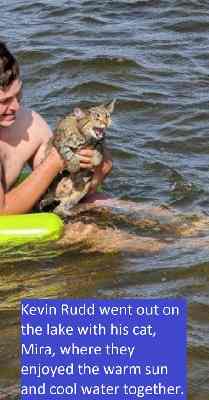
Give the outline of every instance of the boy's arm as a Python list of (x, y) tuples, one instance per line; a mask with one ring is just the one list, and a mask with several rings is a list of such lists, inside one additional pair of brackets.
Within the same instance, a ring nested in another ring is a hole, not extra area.
[(32, 112), (33, 122), (30, 128), (29, 139), (32, 143), (35, 137), (36, 144), (37, 143), (35, 152), (31, 158), (30, 162), (33, 169), (32, 173), (20, 184), (12, 189), (8, 192), (5, 191), (4, 184), (3, 168), (1, 168), (0, 185), (0, 214), (2, 215), (27, 213), (31, 210), (43, 194), (44, 194), (55, 177), (63, 167), (63, 161), (54, 147), (46, 159), (45, 154), (46, 143), (47, 143), (52, 134), (51, 130), (46, 122), (39, 114)]
[[(98, 186), (102, 183), (105, 178), (110, 172), (112, 169), (112, 165), (113, 165), (110, 151), (106, 148), (104, 148), (103, 151), (103, 160), (99, 166), (95, 168), (94, 167), (94, 172), (90, 189), (89, 194), (94, 194)], [(95, 150), (89, 149), (83, 149), (76, 153), (79, 155), (80, 161), (80, 167), (84, 169), (93, 169), (93, 165), (91, 164), (92, 152)]]
[(20, 214), (29, 212), (40, 198), (43, 195), (54, 178), (59, 172), (63, 167), (63, 162), (57, 151), (53, 148), (46, 160), (45, 160), (31, 173), (29, 177), (25, 179), (22, 183), (7, 193), (4, 192), (3, 184), (0, 184), (0, 214), (3, 215), (16, 214)]

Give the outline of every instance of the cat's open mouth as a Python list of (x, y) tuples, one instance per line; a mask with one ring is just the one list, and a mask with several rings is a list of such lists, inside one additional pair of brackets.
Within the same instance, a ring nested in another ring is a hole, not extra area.
[(105, 131), (104, 133), (104, 128), (101, 128), (95, 127), (94, 130), (97, 138), (100, 139), (104, 137)]

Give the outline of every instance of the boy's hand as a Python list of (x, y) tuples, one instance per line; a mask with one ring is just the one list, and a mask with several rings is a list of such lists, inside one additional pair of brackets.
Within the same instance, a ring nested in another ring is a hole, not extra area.
[(95, 168), (92, 161), (93, 161), (93, 158), (95, 150), (94, 149), (90, 149), (86, 148), (87, 149), (82, 149), (76, 152), (77, 156), (78, 155), (80, 162), (80, 168), (82, 169), (86, 169), (93, 170)]
[(76, 152), (76, 153), (79, 157), (80, 161), (80, 168), (84, 169), (88, 169), (94, 171), (91, 185), (89, 193), (95, 193), (96, 190), (98, 186), (102, 183), (104, 179), (110, 172), (112, 168), (112, 159), (109, 151), (105, 148), (104, 151), (104, 155), (103, 160), (99, 166), (95, 167), (94, 166), (92, 162), (94, 153), (96, 151), (93, 149), (89, 149), (85, 148), (87, 149), (82, 149)]
[(104, 156), (103, 160), (99, 166), (95, 168), (94, 172), (90, 189), (89, 194), (91, 194), (95, 193), (97, 188), (103, 181), (105, 177), (109, 174), (112, 169), (112, 159), (110, 154), (108, 150), (106, 148), (104, 152)]

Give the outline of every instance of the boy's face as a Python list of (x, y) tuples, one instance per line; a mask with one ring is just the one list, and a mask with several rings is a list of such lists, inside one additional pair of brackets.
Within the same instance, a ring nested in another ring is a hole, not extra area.
[(6, 88), (4, 90), (0, 88), (0, 127), (8, 127), (13, 124), (16, 118), (16, 114), (20, 107), (21, 96), (22, 82), (20, 79), (17, 79), (14, 81)]

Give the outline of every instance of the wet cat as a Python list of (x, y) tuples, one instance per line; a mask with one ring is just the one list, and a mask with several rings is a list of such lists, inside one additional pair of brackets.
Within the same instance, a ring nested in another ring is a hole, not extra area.
[(105, 134), (105, 129), (110, 126), (111, 122), (110, 114), (114, 111), (115, 99), (107, 105), (99, 105), (86, 109), (76, 108), (62, 120), (58, 124), (53, 137), (48, 143), (47, 154), (53, 145), (56, 148), (65, 161), (65, 168), (61, 175), (56, 178), (39, 204), (41, 211), (53, 204), (58, 204), (53, 211), (62, 216), (69, 215), (71, 208), (75, 205), (88, 193), (91, 183), (93, 172), (80, 169), (80, 162), (76, 150), (84, 148), (91, 148), (95, 149), (93, 163), (96, 168), (103, 160), (103, 150)]

